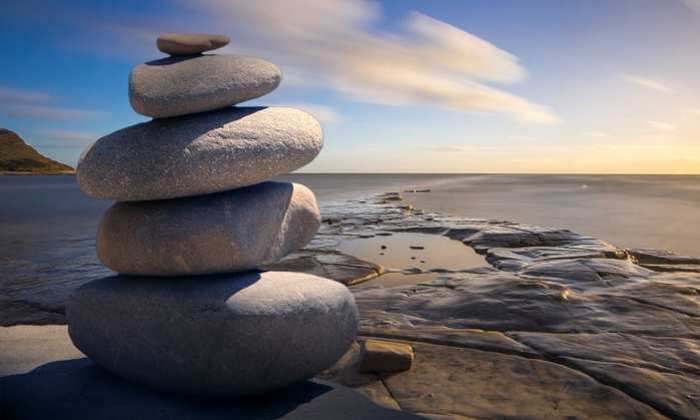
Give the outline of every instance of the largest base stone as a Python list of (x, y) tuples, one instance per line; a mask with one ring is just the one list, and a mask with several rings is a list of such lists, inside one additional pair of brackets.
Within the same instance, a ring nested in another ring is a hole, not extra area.
[(124, 378), (158, 389), (208, 398), (231, 397), (262, 393), (306, 379), (331, 366), (350, 346), (356, 335), (358, 315), (353, 296), (345, 286), (330, 280), (306, 274), (286, 272), (250, 272), (210, 277), (206, 282), (193, 278), (168, 279), (136, 277), (108, 277), (88, 283), (77, 290), (68, 302), (67, 315), (70, 337), (77, 348), (103, 367)]

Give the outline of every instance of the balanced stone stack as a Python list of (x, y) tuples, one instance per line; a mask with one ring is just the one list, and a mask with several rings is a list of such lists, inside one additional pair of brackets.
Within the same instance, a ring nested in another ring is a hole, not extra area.
[(119, 376), (159, 389), (205, 397), (232, 397), (260, 393), (309, 378), (333, 364), (350, 346), (357, 332), (358, 313), (351, 292), (338, 282), (303, 273), (255, 271), (304, 246), (315, 235), (321, 220), (314, 194), (302, 184), (266, 181), (272, 177), (292, 171), (312, 161), (323, 145), (321, 127), (313, 117), (296, 109), (267, 107), (234, 107), (237, 103), (270, 93), (280, 84), (281, 74), (275, 65), (256, 58), (201, 53), (227, 45), (228, 38), (216, 34), (167, 34), (160, 36), (156, 46), (170, 57), (135, 66), (129, 77), (129, 96), (133, 109), (155, 119), (119, 130), (100, 139), (82, 153), (76, 174), (80, 188), (90, 196), (118, 201), (104, 215), (97, 232), (97, 254), (101, 261), (120, 275), (94, 281), (79, 288), (69, 301), (67, 312), (70, 336), (77, 347), (96, 362)]

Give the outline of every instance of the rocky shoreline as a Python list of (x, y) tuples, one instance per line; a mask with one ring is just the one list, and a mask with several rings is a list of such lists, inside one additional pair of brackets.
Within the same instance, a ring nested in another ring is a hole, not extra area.
[[(457, 218), (415, 210), (396, 192), (323, 207), (323, 225), (313, 241), (303, 249), (266, 268), (310, 273), (348, 284), (360, 310), (360, 343), (370, 338), (410, 344), (416, 353), (411, 370), (395, 373), (360, 373), (358, 366), (359, 345), (355, 345), (338, 364), (319, 377), (357, 389), (379, 404), (432, 418), (524, 417), (632, 418), (698, 418), (700, 408), (700, 258), (678, 256), (665, 251), (620, 249), (606, 242), (562, 229), (537, 227), (505, 221)], [(343, 240), (394, 234), (402, 231), (444, 236), (462, 242), (486, 257), (487, 265), (463, 270), (409, 268), (398, 270), (343, 254), (336, 249)], [(4, 290), (3, 325), (64, 323), (62, 299), (82, 282), (78, 281), (59, 293), (34, 289), (31, 294)], [(382, 288), (380, 278), (390, 275), (416, 279), (415, 284)], [(19, 361), (2, 360), (3, 376)], [(17, 327), (3, 328), (6, 338)]]

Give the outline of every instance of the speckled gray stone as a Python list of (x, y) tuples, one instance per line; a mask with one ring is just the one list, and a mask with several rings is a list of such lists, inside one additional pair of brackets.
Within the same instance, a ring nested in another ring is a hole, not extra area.
[(313, 193), (303, 185), (278, 182), (268, 182), (222, 193), (179, 199), (115, 204), (103, 216), (97, 232), (97, 256), (108, 268), (123, 274), (166, 276), (208, 274), (248, 270), (274, 262), (291, 252), (301, 248), (311, 240), (320, 226), (320, 213)]
[(165, 33), (158, 36), (156, 44), (158, 49), (166, 54), (175, 55), (191, 55), (198, 54), (220, 48), (228, 44), (230, 40), (228, 36), (216, 34), (198, 33)]
[(345, 286), (330, 280), (306, 274), (287, 272), (248, 272), (234, 275), (211, 276), (205, 279), (188, 277), (167, 280), (132, 277), (107, 277), (84, 285), (74, 293), (67, 306), (69, 333), (74, 344), (91, 359), (119, 376), (157, 389), (211, 398), (258, 394), (309, 378), (333, 364), (350, 346), (357, 332), (358, 315), (353, 296)]
[(150, 117), (159, 118), (179, 116), (223, 108), (264, 95), (274, 90), (281, 82), (281, 72), (274, 64), (255, 58), (225, 55), (205, 55), (192, 57), (170, 57), (134, 66), (129, 77), (129, 97), (132, 108), (137, 112)]
[(91, 197), (112, 199), (121, 201), (155, 200), (204, 194), (229, 190), (261, 182), (277, 175), (288, 173), (309, 163), (320, 151), (323, 144), (321, 127), (315, 119), (304, 112), (289, 108), (230, 108), (214, 112), (179, 118), (150, 121), (121, 129), (102, 138), (84, 151), (77, 168), (77, 180), (82, 191)]

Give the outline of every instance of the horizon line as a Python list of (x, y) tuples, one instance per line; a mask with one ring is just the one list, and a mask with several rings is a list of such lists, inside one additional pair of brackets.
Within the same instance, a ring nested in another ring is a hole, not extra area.
[(694, 176), (700, 176), (700, 172), (696, 173), (648, 173), (616, 172), (612, 173), (588, 172), (290, 172), (292, 173), (277, 176), (294, 175), (556, 175), (563, 176), (580, 175), (603, 176)]

